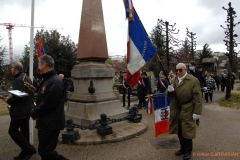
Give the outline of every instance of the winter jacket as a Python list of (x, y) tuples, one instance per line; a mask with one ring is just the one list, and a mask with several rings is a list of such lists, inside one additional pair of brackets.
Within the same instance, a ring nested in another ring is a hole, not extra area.
[[(18, 119), (29, 118), (30, 116), (31, 109), (33, 106), (33, 92), (31, 91), (24, 85), (23, 78), (25, 74), (21, 72), (18, 73), (18, 74), (14, 76), (15, 79), (13, 83), (12, 90), (18, 90), (29, 94), (27, 95), (29, 96), (19, 97), (13, 94), (12, 95), (7, 101), (7, 103), (11, 106), (10, 109), (10, 116), (14, 121), (14, 119)], [(27, 76), (25, 76), (24, 80), (30, 84), (32, 85), (32, 83), (31, 79)]]
[(33, 119), (37, 119), (36, 124), (36, 128), (40, 130), (59, 130), (64, 128), (65, 121), (64, 108), (64, 100), (65, 90), (63, 81), (59, 78), (54, 69), (51, 71), (41, 75), (43, 78), (43, 80), (40, 85), (36, 101), (37, 106), (32, 110), (31, 115)]
[[(168, 86), (168, 84), (167, 79), (162, 80), (159, 78), (157, 82), (157, 91), (163, 93), (161, 92), (165, 92)], [(161, 81), (161, 82), (160, 83), (160, 81)]]
[(206, 82), (204, 77), (203, 76), (201, 71), (197, 70), (193, 71), (190, 71), (190, 74), (197, 78), (199, 81), (201, 88), (204, 87), (206, 87)]

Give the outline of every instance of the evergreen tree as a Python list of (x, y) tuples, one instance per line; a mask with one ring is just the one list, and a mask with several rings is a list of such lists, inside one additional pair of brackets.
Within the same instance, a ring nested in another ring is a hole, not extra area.
[(182, 42), (182, 46), (178, 51), (177, 58), (179, 63), (180, 62), (188, 62), (188, 63), (192, 60), (191, 53), (191, 47), (189, 42), (187, 38), (184, 39), (186, 40)]
[[(166, 63), (164, 63), (166, 55), (165, 50), (165, 41), (164, 33), (160, 25), (158, 23), (153, 30), (152, 28), (152, 30), (150, 34), (150, 39), (157, 50), (157, 54), (161, 57), (162, 62), (164, 66), (165, 67), (166, 67)], [(162, 69), (158, 60), (155, 56), (148, 62), (149, 63), (145, 66), (151, 71), (152, 71), (156, 78), (159, 74)]]
[[(37, 72), (36, 73), (38, 64), (37, 63), (37, 58), (38, 40), (40, 36), (42, 38), (43, 44), (46, 54), (52, 56), (55, 62), (55, 67), (54, 67), (57, 73), (61, 73), (65, 75), (65, 77), (71, 77), (71, 71), (76, 63), (77, 46), (69, 37), (69, 36), (66, 37), (61, 35), (57, 30), (52, 30), (48, 31), (40, 30), (42, 31), (37, 31), (37, 32), (34, 39), (34, 65), (33, 69), (34, 73), (34, 77), (38, 77)], [(26, 66), (28, 66), (29, 62), (29, 49), (30, 49), (29, 45), (25, 45), (22, 58), (21, 57), (21, 62)]]
[(203, 46), (203, 50), (199, 53), (197, 54), (198, 62), (199, 66), (198, 64), (199, 67), (202, 63), (202, 60), (205, 58), (209, 58), (214, 57), (212, 55), (212, 51), (210, 47), (209, 49), (209, 45), (207, 43)]

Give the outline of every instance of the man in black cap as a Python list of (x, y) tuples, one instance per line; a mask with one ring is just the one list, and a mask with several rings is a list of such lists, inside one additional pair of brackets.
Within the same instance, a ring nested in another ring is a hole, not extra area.
[(142, 109), (142, 107), (145, 107), (146, 103), (146, 99), (145, 97), (148, 93), (149, 85), (149, 81), (147, 77), (147, 73), (146, 72), (142, 72), (141, 75), (141, 77), (138, 82), (137, 93), (138, 91), (138, 97), (139, 101), (138, 106), (139, 109)]

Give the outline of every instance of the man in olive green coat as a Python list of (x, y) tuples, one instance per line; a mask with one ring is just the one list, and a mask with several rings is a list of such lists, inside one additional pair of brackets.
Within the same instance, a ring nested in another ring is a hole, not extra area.
[(199, 119), (202, 109), (202, 94), (200, 86), (198, 79), (191, 75), (187, 73), (187, 69), (185, 63), (179, 63), (176, 67), (176, 74), (177, 74), (176, 78), (172, 81), (172, 85), (169, 85), (168, 89), (168, 93), (172, 98), (170, 109), (170, 121), (169, 134), (178, 134), (179, 139), (181, 148), (174, 154), (178, 156), (183, 155), (183, 160), (187, 160), (191, 158), (192, 146), (192, 140), (196, 135), (196, 125), (195, 120)]

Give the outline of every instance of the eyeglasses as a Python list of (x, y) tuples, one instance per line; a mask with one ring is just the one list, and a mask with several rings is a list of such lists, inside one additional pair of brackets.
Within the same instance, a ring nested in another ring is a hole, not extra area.
[(179, 72), (177, 71), (181, 72), (184, 70), (181, 68), (179, 69), (174, 70), (177, 72)]

